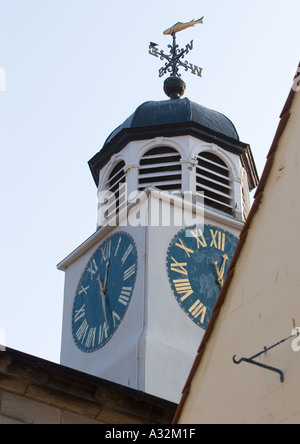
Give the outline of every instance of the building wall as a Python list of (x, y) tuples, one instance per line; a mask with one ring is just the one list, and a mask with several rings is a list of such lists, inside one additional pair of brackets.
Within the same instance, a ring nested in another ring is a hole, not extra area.
[[(185, 314), (177, 303), (170, 287), (166, 267), (166, 256), (169, 244), (174, 234), (179, 231), (181, 227), (129, 227), (116, 227), (113, 232), (124, 231), (128, 232), (134, 237), (138, 251), (139, 263), (136, 286), (129, 308), (119, 328), (109, 342), (99, 350), (93, 353), (84, 353), (77, 348), (73, 341), (71, 327), (71, 316), (74, 297), (80, 276), (93, 252), (103, 240), (98, 239), (95, 246), (93, 246), (71, 263), (66, 270), (64, 309), (61, 361), (62, 365), (126, 386), (142, 391), (154, 396), (178, 403), (183, 385), (196, 354), (198, 344), (203, 336), (204, 331), (191, 321)], [(236, 235), (241, 226), (239, 222), (232, 221)], [(146, 214), (152, 200), (144, 202)]]
[[(145, 227), (134, 228), (130, 227), (117, 227), (102, 237), (96, 234), (96, 243), (70, 264), (66, 270), (64, 300), (64, 308), (61, 353), (61, 364), (68, 367), (121, 384), (135, 389), (144, 390), (143, 381), (139, 385), (138, 351), (139, 341), (144, 329), (144, 274), (145, 260), (144, 262)], [(99, 350), (93, 353), (85, 353), (78, 349), (74, 342), (72, 334), (72, 309), (77, 287), (81, 276), (85, 268), (93, 253), (106, 238), (112, 234), (120, 231), (124, 231), (129, 233), (133, 236), (137, 246), (138, 252), (138, 270), (137, 279), (132, 299), (125, 317), (116, 332), (106, 345)]]
[(82, 414), (77, 414), (61, 408), (53, 407), (47, 403), (35, 401), (29, 397), (1, 390), (0, 395), (1, 404), (0, 411), (0, 424), (82, 424), (104, 424), (104, 422), (98, 421)]
[(299, 150), (300, 134), (300, 95), (296, 93), (291, 109), (291, 115), (275, 152), (274, 161), (269, 177), (266, 183), (261, 204), (251, 223), (247, 238), (235, 267), (235, 271), (219, 316), (199, 366), (192, 380), (191, 388), (180, 417), (179, 423), (266, 423), (270, 424), (300, 423), (300, 386), (299, 382), (300, 364), (300, 352), (296, 353), (292, 349), (292, 339), (268, 352), (259, 359), (261, 363), (281, 369), (285, 375), (285, 381), (282, 385), (278, 374), (246, 363), (235, 365), (232, 360), (233, 355), (237, 354), (237, 359), (244, 357), (248, 358), (263, 350), (265, 346), (270, 346), (291, 335), (294, 326), (300, 326), (300, 238), (298, 230), (300, 218), (300, 154)]
[[(186, 315), (177, 302), (170, 286), (166, 266), (166, 257), (169, 244), (173, 237), (183, 226), (167, 226), (115, 227), (112, 232), (127, 231), (134, 237), (138, 249), (139, 263), (136, 286), (128, 311), (119, 328), (109, 342), (99, 350), (93, 353), (84, 353), (77, 348), (73, 340), (71, 328), (71, 316), (74, 298), (80, 276), (93, 252), (104, 239), (99, 230), (97, 241), (84, 252), (71, 262), (66, 269), (63, 327), (61, 358), (62, 365), (126, 386), (175, 403), (179, 402), (183, 386), (196, 355), (197, 348), (205, 332)], [(200, 217), (200, 221), (218, 226), (225, 229), (238, 237), (243, 224), (230, 217), (207, 210)], [(169, 206), (170, 214), (182, 214), (182, 204), (181, 199), (175, 204), (167, 198), (161, 199), (160, 194), (152, 190), (151, 197), (134, 210), (147, 215), (152, 207), (159, 208), (159, 204), (166, 200)], [(194, 208), (190, 204), (189, 213)], [(141, 205), (145, 207), (143, 211)]]
[(0, 354), (0, 424), (145, 424), (170, 423), (174, 414), (176, 405), (112, 383), (78, 372), (66, 368), (13, 350), (8, 349)]
[[(169, 245), (174, 235), (180, 231), (182, 227), (150, 227), (148, 231), (147, 254), (150, 259), (147, 264), (147, 287), (146, 321), (145, 340), (146, 344), (145, 375), (145, 384), (146, 392), (178, 403), (187, 377), (196, 355), (197, 349), (204, 335), (205, 331), (189, 318), (179, 305), (171, 289), (166, 268), (166, 258)], [(205, 210), (203, 214), (203, 222), (225, 229), (238, 237), (243, 224), (233, 219)]]

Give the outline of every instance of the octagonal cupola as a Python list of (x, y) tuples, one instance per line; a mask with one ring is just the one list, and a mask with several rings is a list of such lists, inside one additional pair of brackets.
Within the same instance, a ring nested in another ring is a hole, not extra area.
[[(123, 189), (129, 194), (151, 188), (179, 195), (188, 192), (193, 194), (204, 193), (204, 205), (212, 210), (241, 221), (245, 220), (249, 211), (249, 193), (259, 182), (250, 146), (241, 142), (235, 126), (224, 114), (207, 108), (187, 98), (182, 98), (187, 87), (178, 71), (180, 67), (201, 77), (203, 69), (182, 60), (193, 48), (193, 41), (180, 50), (176, 40), (176, 33), (188, 27), (203, 23), (203, 18), (185, 24), (180, 22), (165, 31), (164, 35), (172, 35), (173, 45), (169, 45), (170, 56), (159, 50), (157, 44), (150, 42), (149, 54), (166, 61), (165, 66), (158, 71), (161, 78), (164, 74), (171, 73), (164, 83), (164, 91), (170, 100), (149, 101), (142, 104), (120, 125), (110, 134), (101, 150), (88, 162), (99, 193), (104, 191), (113, 192), (117, 212), (121, 210)], [(120, 184), (124, 186), (114, 192), (115, 187)]]
[(203, 193), (205, 207), (241, 221), (245, 220), (250, 208), (249, 192), (257, 185), (258, 178), (250, 146), (240, 141), (235, 125), (224, 115), (194, 102), (186, 98), (147, 102), (140, 105), (128, 119), (115, 129), (107, 139), (102, 148), (88, 163), (99, 192), (108, 190), (116, 194), (117, 206), (126, 201), (122, 197), (121, 184), (126, 184), (126, 191), (128, 195), (135, 191), (141, 191), (150, 187), (169, 192), (175, 192), (182, 194), (187, 191), (194, 193)]

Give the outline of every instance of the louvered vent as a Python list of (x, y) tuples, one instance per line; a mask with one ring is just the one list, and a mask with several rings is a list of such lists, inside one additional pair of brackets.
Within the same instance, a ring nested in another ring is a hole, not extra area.
[(143, 190), (147, 187), (155, 187), (161, 190), (172, 192), (176, 191), (181, 193), (182, 187), (182, 175), (181, 156), (177, 151), (169, 147), (157, 147), (147, 152), (142, 158), (140, 162), (139, 173), (139, 190)]
[(198, 164), (196, 169), (197, 191), (200, 192), (204, 192), (204, 204), (227, 213), (232, 214), (234, 209), (233, 204), (232, 190), (229, 167), (217, 156), (209, 152), (202, 152), (198, 157)]
[(126, 198), (126, 185), (125, 187), (126, 180), (125, 165), (124, 161), (120, 161), (115, 167), (112, 171), (107, 182), (106, 187), (106, 191), (110, 191), (114, 194), (114, 198), (110, 199), (109, 205), (105, 214), (105, 220), (109, 221), (111, 218), (116, 216), (122, 209), (125, 204)]

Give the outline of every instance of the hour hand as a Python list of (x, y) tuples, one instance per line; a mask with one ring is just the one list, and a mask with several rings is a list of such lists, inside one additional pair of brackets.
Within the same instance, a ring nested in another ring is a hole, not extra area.
[(219, 285), (221, 285), (222, 288), (223, 284), (224, 283), (219, 270), (218, 267), (216, 260), (215, 262), (212, 263), (216, 266), (215, 267), (217, 275), (217, 281)]
[(228, 260), (229, 259), (227, 254), (226, 253), (223, 257), (223, 262), (220, 270), (219, 271), (217, 263), (216, 261), (212, 263), (215, 265), (215, 266), (217, 274), (217, 281), (220, 286), (223, 287), (224, 282), (223, 277), (224, 277), (225, 267), (226, 263)]
[(108, 324), (106, 308), (105, 293), (104, 289), (102, 285), (100, 275), (99, 275), (97, 279), (99, 283), (101, 296), (102, 302), (102, 306), (104, 314), (105, 320), (105, 321), (107, 328), (109, 328), (109, 324)]
[(97, 279), (99, 283), (100, 291), (101, 294), (105, 292), (104, 291), (101, 280), (100, 275), (98, 275)]
[(110, 265), (110, 261), (108, 260), (106, 264), (106, 272), (104, 281), (103, 290), (104, 294), (106, 294), (107, 290), (107, 286), (108, 274), (108, 270)]

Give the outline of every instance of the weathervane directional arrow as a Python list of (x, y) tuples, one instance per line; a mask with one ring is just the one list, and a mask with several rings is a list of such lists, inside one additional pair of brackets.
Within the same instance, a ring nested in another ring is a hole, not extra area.
[(170, 73), (171, 78), (180, 78), (182, 74), (179, 74), (179, 67), (183, 67), (186, 71), (190, 70), (193, 74), (202, 77), (203, 69), (186, 61), (184, 63), (182, 60), (193, 48), (193, 40), (183, 48), (179, 49), (179, 45), (177, 45), (176, 40), (176, 33), (193, 26), (197, 24), (203, 23), (203, 17), (200, 19), (195, 21), (195, 20), (185, 23), (179, 22), (164, 32), (164, 35), (171, 35), (173, 38), (173, 44), (168, 46), (170, 49), (170, 54), (165, 54), (163, 50), (159, 50), (158, 44), (151, 42), (149, 46), (149, 54), (158, 57), (162, 60), (166, 60), (165, 66), (159, 70), (159, 77), (163, 77), (165, 74)]

